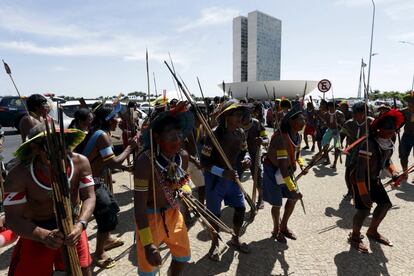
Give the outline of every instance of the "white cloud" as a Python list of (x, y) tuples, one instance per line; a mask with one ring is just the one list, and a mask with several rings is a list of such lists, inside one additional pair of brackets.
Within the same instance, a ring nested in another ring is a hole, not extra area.
[(231, 20), (241, 12), (235, 9), (229, 8), (210, 7), (202, 10), (200, 18), (190, 22), (180, 27), (177, 31), (180, 32), (188, 31), (202, 27), (224, 24), (233, 21)]
[(0, 29), (3, 29), (7, 31), (25, 33), (50, 37), (67, 38), (72, 38), (76, 39), (97, 37), (100, 34), (93, 32), (89, 32), (74, 25), (73, 24), (63, 25), (60, 22), (51, 20), (52, 16), (47, 16), (48, 20), (46, 20), (41, 16), (34, 17), (32, 14), (26, 13), (19, 10), (9, 10), (4, 8), (0, 8)]
[[(63, 22), (59, 22), (52, 16), (46, 18), (39, 14), (35, 15), (26, 13), (18, 10), (9, 11), (0, 7), (0, 29), (6, 30), (13, 34), (29, 34), (33, 36), (26, 36), (21, 40), (16, 39), (12, 40), (8, 40), (0, 39), (0, 49), (5, 49), (25, 53), (52, 56), (104, 56), (119, 57), (126, 61), (141, 61), (145, 60), (145, 51), (148, 46), (150, 53), (150, 60), (161, 62), (168, 59), (168, 51), (170, 50), (171, 42), (176, 40), (178, 37), (170, 36), (157, 36), (120, 32), (115, 34), (111, 32), (94, 32), (73, 24), (66, 24)], [(195, 52), (190, 50), (185, 55), (175, 52), (174, 63), (181, 64), (187, 66), (191, 63), (191, 55)], [(62, 71), (61, 68), (54, 68), (55, 71)]]

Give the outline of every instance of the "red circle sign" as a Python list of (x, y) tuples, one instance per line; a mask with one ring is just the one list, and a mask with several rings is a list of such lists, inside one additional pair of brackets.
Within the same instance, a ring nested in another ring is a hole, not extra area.
[(320, 81), (317, 86), (319, 91), (323, 93), (325, 93), (329, 91), (331, 87), (331, 83), (328, 79), (324, 79)]

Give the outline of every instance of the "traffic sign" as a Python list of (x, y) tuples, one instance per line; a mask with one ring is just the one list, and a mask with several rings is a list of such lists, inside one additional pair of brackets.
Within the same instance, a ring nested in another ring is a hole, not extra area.
[(331, 83), (328, 79), (324, 79), (320, 81), (317, 86), (319, 91), (323, 93), (325, 93), (329, 91), (332, 85)]

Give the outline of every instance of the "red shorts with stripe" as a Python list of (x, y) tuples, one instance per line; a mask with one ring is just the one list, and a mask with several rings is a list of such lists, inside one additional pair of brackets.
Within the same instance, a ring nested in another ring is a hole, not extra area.
[(304, 135), (309, 135), (313, 136), (316, 135), (316, 128), (312, 126), (306, 125), (304, 132)]
[[(52, 275), (54, 270), (64, 271), (64, 266), (61, 249), (51, 249), (47, 247), (42, 243), (28, 239), (20, 238), (15, 247), (13, 253), (8, 275), (18, 276), (23, 275), (39, 276), (48, 275)], [(89, 252), (88, 239), (85, 231), (83, 231), (76, 247), (81, 267), (84, 268), (88, 267), (92, 262), (92, 260)]]

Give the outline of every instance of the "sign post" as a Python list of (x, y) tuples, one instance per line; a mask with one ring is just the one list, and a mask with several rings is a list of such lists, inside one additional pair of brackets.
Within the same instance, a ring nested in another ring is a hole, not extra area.
[(330, 81), (327, 79), (323, 79), (320, 81), (319, 82), (317, 86), (319, 91), (323, 93), (323, 98), (325, 101), (325, 93), (329, 91), (330, 90), (332, 85)]

